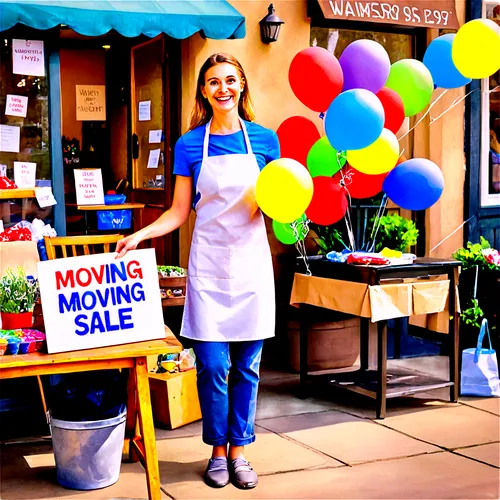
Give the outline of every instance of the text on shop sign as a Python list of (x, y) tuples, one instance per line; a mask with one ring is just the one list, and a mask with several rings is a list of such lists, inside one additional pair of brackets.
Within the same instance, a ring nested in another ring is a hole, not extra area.
[(87, 121), (91, 120), (102, 121), (106, 120), (106, 112), (105, 89), (105, 85), (76, 85), (76, 117), (78, 121)]

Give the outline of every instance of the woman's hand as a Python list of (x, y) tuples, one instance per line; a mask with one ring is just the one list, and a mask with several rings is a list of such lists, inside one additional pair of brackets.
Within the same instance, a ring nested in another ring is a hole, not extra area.
[(140, 242), (141, 242), (141, 238), (139, 236), (137, 232), (133, 234), (128, 236), (118, 241), (116, 246), (116, 250), (115, 250), (117, 254), (115, 258), (120, 258), (124, 256), (129, 250), (135, 250)]

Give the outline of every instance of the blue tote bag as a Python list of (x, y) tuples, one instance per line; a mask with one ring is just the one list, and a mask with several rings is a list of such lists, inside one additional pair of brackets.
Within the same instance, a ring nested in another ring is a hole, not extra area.
[[(485, 396), (483, 397), (495, 396), (500, 397), (500, 386), (498, 364), (495, 350), (492, 349), (487, 319), (483, 319), (481, 326), (476, 348), (470, 348), (463, 350), (462, 355), (461, 384), (461, 395), (472, 396)], [(487, 334), (489, 343), (489, 349), (482, 348), (482, 345), (485, 334)]]

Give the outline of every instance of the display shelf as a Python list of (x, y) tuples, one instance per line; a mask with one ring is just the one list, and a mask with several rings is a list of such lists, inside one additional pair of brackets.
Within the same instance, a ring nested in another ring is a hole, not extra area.
[(19, 188), (14, 189), (0, 189), (0, 200), (12, 199), (31, 198), (35, 198), (36, 196), (34, 188), (24, 189)]

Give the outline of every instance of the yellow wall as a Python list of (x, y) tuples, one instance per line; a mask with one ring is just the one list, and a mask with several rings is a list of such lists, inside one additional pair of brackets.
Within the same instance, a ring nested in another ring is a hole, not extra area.
[[(182, 131), (186, 130), (194, 98), (198, 70), (209, 55), (215, 52), (229, 52), (239, 59), (245, 69), (256, 108), (257, 122), (275, 130), (285, 118), (298, 114), (311, 118), (323, 135), (323, 127), (318, 115), (300, 103), (291, 91), (287, 78), (290, 62), (296, 53), (309, 46), (310, 21), (306, 16), (306, 0), (289, 0), (273, 2), (277, 14), (286, 23), (282, 26), (278, 42), (266, 45), (260, 41), (259, 21), (267, 14), (269, 0), (229, 1), (246, 18), (247, 36), (240, 40), (204, 40), (197, 34), (182, 42)], [(421, 156), (432, 160), (442, 169), (445, 180), (445, 187), (441, 200), (426, 212), (427, 253), (463, 222), (464, 153), (464, 105), (463, 101), (430, 126), (428, 115), (415, 131), (414, 157)], [(431, 253), (433, 257), (447, 257), (463, 243), (463, 231), (459, 230)], [(436, 117), (464, 93), (464, 88), (448, 92), (432, 109), (430, 116)], [(189, 242), (194, 218), (181, 229), (180, 247), (181, 265), (187, 265)], [(270, 238), (273, 254), (289, 251), (295, 251), (293, 247), (285, 247), (276, 242), (275, 238)], [(465, 17), (465, 0), (457, 0), (457, 10), (459, 21), (463, 24)], [(435, 30), (428, 30), (429, 41), (439, 34)], [(440, 91), (436, 91), (434, 99), (439, 96)]]

